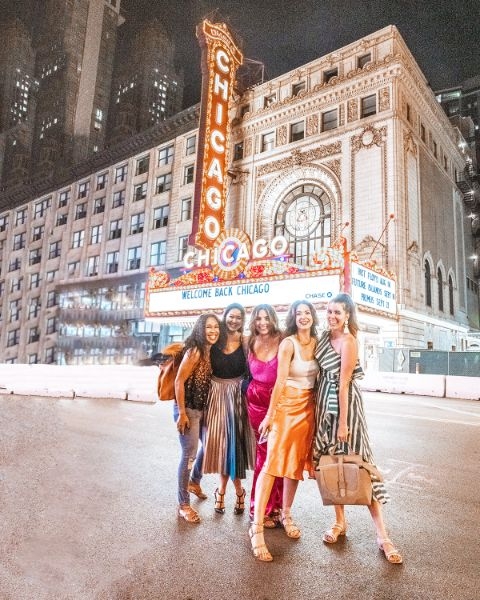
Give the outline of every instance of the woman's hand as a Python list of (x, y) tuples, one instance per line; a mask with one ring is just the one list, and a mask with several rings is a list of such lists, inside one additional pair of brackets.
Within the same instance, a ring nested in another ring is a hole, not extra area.
[(176, 423), (178, 432), (183, 435), (185, 432), (185, 428), (189, 429), (189, 420), (188, 416), (184, 413), (178, 415), (178, 417)]
[(348, 428), (346, 423), (344, 423), (340, 422), (338, 427), (337, 434), (337, 441), (342, 442), (348, 442), (349, 432)]
[(260, 436), (264, 436), (268, 435), (268, 434), (271, 429), (273, 419), (267, 414), (262, 421), (259, 426), (258, 431), (260, 435)]

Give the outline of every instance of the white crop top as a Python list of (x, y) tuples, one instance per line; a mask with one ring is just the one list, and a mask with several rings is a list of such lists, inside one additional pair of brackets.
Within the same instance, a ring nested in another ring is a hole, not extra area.
[(318, 363), (315, 359), (311, 360), (303, 360), (301, 357), (301, 350), (300, 345), (294, 336), (290, 336), (287, 338), (291, 340), (294, 346), (294, 355), (290, 364), (289, 375), (286, 382), (286, 385), (300, 389), (312, 389), (315, 384), (319, 369)]

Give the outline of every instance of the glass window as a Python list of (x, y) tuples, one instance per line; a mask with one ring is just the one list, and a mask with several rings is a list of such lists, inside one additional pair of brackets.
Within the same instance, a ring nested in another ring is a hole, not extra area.
[(17, 226), (23, 224), (25, 224), (27, 219), (27, 210), (28, 209), (24, 208), (16, 211), (16, 218), (15, 225)]
[(175, 146), (171, 145), (164, 148), (161, 148), (159, 151), (158, 161), (158, 165), (161, 166), (170, 164), (173, 160), (174, 154), (174, 147)]
[(264, 108), (266, 108), (272, 105), (276, 102), (276, 93), (273, 93), (264, 97)]
[(49, 244), (49, 248), (48, 259), (58, 258), (61, 254), (61, 241), (54, 241), (56, 242), (52, 242)]
[(84, 240), (84, 230), (80, 230), (73, 233), (72, 242), (72, 248), (78, 248), (83, 246)]
[(243, 159), (244, 148), (244, 144), (243, 142), (239, 142), (234, 145), (234, 152), (233, 159), (234, 161)]
[(88, 257), (87, 261), (86, 270), (85, 272), (86, 276), (94, 276), (98, 275), (99, 259), (101, 258), (98, 255), (94, 256)]
[(105, 208), (105, 197), (100, 197), (102, 198), (96, 198), (94, 202), (94, 214), (99, 214), (104, 212)]
[(147, 155), (137, 160), (136, 169), (135, 175), (139, 175), (148, 172), (149, 166), (149, 156)]
[(7, 339), (7, 347), (11, 347), (19, 344), (20, 338), (20, 329), (15, 329), (17, 330), (10, 331), (8, 332)]
[(56, 317), (52, 317), (48, 319), (47, 318), (45, 334), (46, 333), (48, 335), (52, 334), (56, 332), (56, 327), (57, 321)]
[(76, 220), (84, 218), (86, 218), (87, 212), (87, 203), (85, 202), (86, 203), (81, 203), (76, 206), (75, 209), (75, 218)]
[(125, 181), (125, 180), (127, 176), (128, 169), (127, 165), (123, 165), (121, 166), (116, 168), (115, 170), (115, 174), (114, 183), (117, 184), (117, 183)]
[(41, 218), (44, 216), (47, 210), (50, 205), (50, 198), (48, 198), (34, 204), (34, 219)]
[(333, 78), (338, 76), (338, 68), (334, 68), (324, 71), (323, 76), (323, 83), (327, 83), (331, 81), (332, 79)]
[(91, 236), (90, 243), (92, 244), (96, 244), (101, 243), (102, 239), (102, 237), (103, 225), (101, 224), (99, 225), (92, 226), (91, 231)]
[(108, 175), (107, 173), (103, 173), (98, 175), (97, 176), (97, 180), (96, 189), (99, 190), (105, 189), (108, 179)]
[(30, 289), (34, 289), (39, 287), (41, 279), (40, 278), (40, 274), (38, 273), (32, 273), (30, 276)]
[(64, 190), (66, 191), (62, 191), (59, 195), (58, 207), (62, 207), (67, 205), (70, 198), (70, 190)]
[(17, 270), (21, 268), (21, 260), (20, 258), (16, 258), (10, 262), (9, 267), (9, 272), (11, 272)]
[(44, 230), (44, 225), (40, 225), (42, 226), (37, 226), (33, 228), (32, 235), (32, 241), (37, 241), (42, 239), (43, 238)]
[(192, 199), (189, 197), (181, 200), (181, 221), (186, 221), (190, 219), (191, 217)]
[(136, 247), (130, 248), (129, 247), (127, 255), (127, 270), (133, 270), (140, 269), (141, 263), (141, 247), (140, 246)]
[(156, 192), (158, 194), (162, 193), (171, 189), (172, 182), (172, 178), (171, 173), (168, 173), (157, 177)]
[(139, 213), (131, 216), (130, 227), (130, 234), (133, 234), (142, 233), (144, 229), (144, 213)]
[(47, 271), (46, 276), (46, 280), (47, 282), (51, 282), (55, 280), (57, 278), (58, 270), (56, 269), (54, 270)]
[(20, 278), (16, 278), (11, 280), (11, 288), (10, 286), (11, 293), (21, 290), (23, 278), (21, 276)]
[(30, 251), (29, 256), (29, 265), (32, 265), (37, 264), (41, 262), (41, 249), (34, 249)]
[(121, 237), (122, 227), (122, 221), (120, 220), (114, 220), (110, 222), (109, 239), (116, 239)]
[(329, 111), (322, 113), (322, 131), (332, 130), (338, 127), (338, 109), (334, 109)]
[(144, 182), (144, 183), (134, 186), (134, 201), (138, 201), (143, 200), (147, 197), (147, 182)]
[(0, 232), (1, 232), (5, 231), (8, 225), (8, 216), (2, 216), (4, 217), (0, 217)]
[(188, 235), (186, 236), (180, 236), (178, 242), (178, 246), (177, 261), (183, 261), (183, 258), (188, 248)]
[(275, 133), (273, 132), (268, 132), (270, 133), (263, 134), (261, 137), (261, 150), (259, 151), (263, 152), (268, 151), (274, 148)]
[(301, 121), (290, 125), (290, 142), (292, 142), (304, 139), (305, 135), (304, 126), (304, 121)]
[(20, 300), (18, 299), (16, 300), (10, 301), (9, 305), (9, 309), (10, 317), (9, 322), (15, 322), (19, 320), (21, 311)]
[(78, 273), (80, 264), (80, 261), (74, 261), (69, 263), (68, 264), (68, 274), (71, 275)]
[(34, 343), (38, 341), (40, 337), (39, 334), (38, 328), (39, 327), (35, 326), (29, 329), (28, 339), (28, 343)]
[(191, 136), (187, 138), (186, 143), (186, 150), (185, 155), (191, 155), (195, 153), (196, 149), (196, 136)]
[(369, 96), (368, 96), (361, 99), (361, 118), (363, 118), (376, 114), (376, 95), (374, 94)]
[(425, 272), (425, 300), (426, 306), (431, 307), (432, 305), (431, 282), (431, 272), (430, 263), (426, 260), (424, 264)]
[(448, 280), (449, 296), (449, 311), (450, 315), (454, 315), (454, 290), (453, 281), (451, 276), (450, 275)]
[(362, 55), (357, 58), (357, 66), (358, 68), (362, 68), (367, 64), (371, 62), (371, 54), (369, 53)]
[(165, 205), (154, 209), (154, 217), (153, 228), (156, 229), (168, 226), (169, 206)]
[(120, 252), (116, 251), (115, 252), (111, 252), (107, 253), (106, 262), (106, 273), (114, 273), (118, 272), (119, 260), (119, 253)]
[(13, 245), (13, 251), (19, 250), (25, 248), (26, 233), (19, 233), (21, 234), (17, 234), (14, 236)]
[(56, 306), (58, 303), (58, 298), (57, 293), (54, 291), (56, 290), (52, 290), (47, 293), (47, 298), (46, 307), (49, 308)]
[(57, 214), (56, 225), (56, 226), (60, 226), (66, 224), (67, 222), (67, 214), (59, 214), (58, 216)]
[(88, 195), (89, 187), (89, 183), (88, 181), (86, 182), (80, 183), (78, 189), (78, 198), (84, 198)]
[(39, 298), (32, 298), (29, 306), (28, 317), (29, 318), (36, 318), (38, 315), (40, 311), (41, 306)]
[(166, 262), (166, 241), (156, 242), (151, 244), (150, 259), (150, 266), (165, 266)]
[(55, 362), (55, 349), (54, 347), (50, 347), (45, 350), (45, 358), (44, 362), (47, 364), (54, 364)]
[(184, 167), (184, 172), (183, 183), (184, 185), (192, 183), (194, 178), (194, 165), (191, 165)]
[(125, 201), (125, 190), (119, 190), (121, 191), (114, 192), (113, 197), (112, 208), (115, 208), (123, 206)]
[(439, 311), (443, 312), (444, 310), (443, 284), (443, 276), (442, 272), (440, 268), (438, 268), (437, 273), (438, 298), (438, 305)]
[(306, 89), (306, 85), (305, 81), (303, 81), (292, 85), (292, 96), (297, 96), (298, 94)]

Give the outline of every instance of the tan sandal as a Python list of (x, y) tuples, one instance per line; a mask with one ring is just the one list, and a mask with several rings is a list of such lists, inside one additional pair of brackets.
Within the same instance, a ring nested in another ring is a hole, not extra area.
[(286, 511), (282, 510), (281, 513), (281, 522), (288, 537), (294, 539), (299, 539), (301, 536), (301, 531), (298, 527), (294, 522), (290, 514), (290, 510)]
[(347, 531), (347, 524), (342, 525), (338, 523), (334, 523), (334, 524), (330, 529), (325, 532), (322, 539), (325, 543), (332, 544), (337, 542), (340, 536), (345, 536)]
[(178, 516), (182, 518), (186, 521), (190, 523), (199, 523), (201, 520), (199, 514), (189, 505), (180, 505), (177, 510)]
[[(270, 562), (274, 560), (266, 545), (263, 536), (264, 526), (256, 523), (252, 523), (249, 529), (249, 535), (251, 542), (252, 550), (255, 557), (259, 560), (265, 562)], [(257, 536), (261, 536), (259, 544), (256, 544), (255, 539)]]
[[(388, 562), (392, 564), (400, 564), (403, 562), (403, 558), (399, 551), (395, 548), (391, 540), (387, 538), (382, 539), (377, 537), (377, 543), (379, 548), (384, 554)], [(386, 547), (391, 547), (388, 551)]]
[(191, 493), (195, 495), (200, 499), (207, 499), (207, 496), (203, 491), (199, 483), (193, 482), (194, 481), (189, 481), (187, 489), (189, 493)]

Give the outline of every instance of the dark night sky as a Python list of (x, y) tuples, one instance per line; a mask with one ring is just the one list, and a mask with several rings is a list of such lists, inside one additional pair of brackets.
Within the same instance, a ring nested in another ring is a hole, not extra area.
[(121, 0), (127, 16), (131, 20), (157, 15), (175, 40), (177, 63), (185, 69), (185, 107), (200, 100), (200, 54), (195, 34), (195, 27), (205, 16), (214, 21), (225, 21), (243, 44), (243, 53), (247, 58), (263, 61), (268, 80), (324, 55), (388, 25), (396, 25), (434, 90), (455, 85), (480, 73), (480, 0), (290, 0)]

